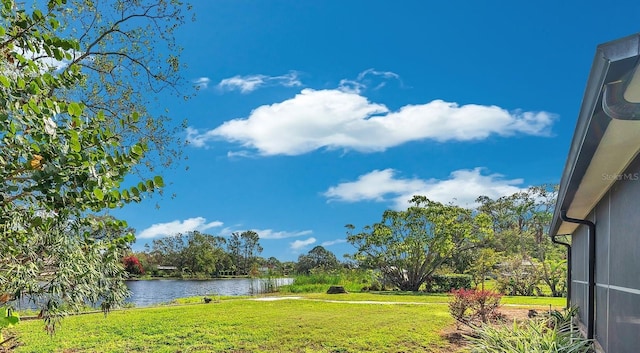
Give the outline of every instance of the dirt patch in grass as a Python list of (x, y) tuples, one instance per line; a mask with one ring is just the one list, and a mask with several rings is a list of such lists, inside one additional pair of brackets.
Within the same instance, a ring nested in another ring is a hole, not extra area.
[(461, 329), (459, 330), (454, 326), (446, 329), (441, 332), (442, 337), (443, 337), (448, 341), (451, 346), (441, 352), (456, 352), (463, 348), (467, 347), (467, 342), (465, 337), (462, 335), (471, 333), (466, 329)]

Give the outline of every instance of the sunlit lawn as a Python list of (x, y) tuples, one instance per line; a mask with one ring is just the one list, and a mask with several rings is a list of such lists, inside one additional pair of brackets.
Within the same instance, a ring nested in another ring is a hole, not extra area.
[[(50, 337), (42, 329), (42, 321), (22, 321), (14, 331), (23, 345), (17, 352), (274, 352), (454, 352), (440, 334), (442, 330), (453, 325), (446, 303), (449, 298), (445, 295), (415, 295), (411, 293), (354, 293), (337, 295), (317, 294), (305, 294), (303, 299), (292, 299), (265, 301), (223, 298), (217, 303), (130, 309), (113, 312), (107, 316), (100, 314), (83, 315), (66, 318), (54, 336)], [(564, 298), (505, 297), (503, 303), (524, 305), (563, 306)], [(341, 301), (396, 302), (406, 304), (356, 304), (344, 302), (327, 302), (322, 300)], [(201, 301), (197, 298), (185, 301)]]
[(445, 305), (363, 305), (302, 300), (256, 301), (250, 300), (224, 300), (218, 303), (125, 310), (111, 313), (106, 318), (101, 314), (84, 315), (67, 318), (53, 337), (49, 337), (42, 329), (42, 321), (21, 322), (16, 331), (23, 345), (17, 352), (438, 352), (448, 344), (439, 334), (440, 330), (453, 323)]
[[(323, 300), (354, 301), (352, 300), (365, 301), (390, 302), (417, 303), (448, 303), (450, 297), (446, 294), (427, 294), (408, 292), (375, 292), (373, 293), (328, 294), (320, 293), (311, 293), (303, 295), (305, 298)], [(528, 307), (540, 306), (548, 308), (550, 304), (554, 308), (562, 308), (566, 303), (566, 298), (540, 297), (503, 296), (501, 300), (501, 304), (508, 305), (520, 305)]]

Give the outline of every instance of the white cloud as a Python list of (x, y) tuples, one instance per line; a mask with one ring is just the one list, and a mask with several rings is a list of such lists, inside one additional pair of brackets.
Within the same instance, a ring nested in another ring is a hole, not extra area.
[(322, 243), (321, 242), (321, 246), (326, 247), (331, 246), (336, 244), (345, 243), (348, 241), (345, 239), (337, 239), (335, 240), (330, 241), (326, 241)]
[(228, 151), (227, 153), (227, 157), (232, 158), (248, 158), (253, 156), (253, 154), (248, 151)]
[(339, 83), (338, 89), (343, 92), (347, 93), (360, 94), (365, 88), (366, 90), (366, 85), (356, 80), (354, 80), (342, 79)]
[(359, 176), (357, 180), (352, 182), (344, 182), (330, 188), (323, 194), (331, 200), (337, 200), (346, 202), (371, 201), (385, 201), (385, 196), (392, 194), (406, 194), (418, 190), (424, 189), (427, 183), (419, 179), (397, 179), (394, 177), (395, 171), (391, 169), (375, 170), (369, 173)]
[(154, 224), (138, 233), (137, 238), (144, 239), (154, 238), (160, 236), (168, 236), (180, 233), (184, 234), (191, 231), (204, 231), (208, 229), (222, 226), (224, 224), (219, 221), (215, 221), (207, 223), (205, 218), (201, 217), (196, 217), (194, 218), (190, 218), (182, 221), (178, 220), (166, 223), (160, 223)]
[(258, 234), (260, 239), (281, 239), (302, 236), (309, 235), (313, 233), (311, 230), (300, 231), (298, 232), (276, 231), (269, 229), (263, 230), (253, 230)]
[(316, 239), (312, 237), (305, 240), (297, 240), (290, 243), (290, 248), (295, 251), (298, 251), (306, 247), (315, 243)]
[(372, 76), (377, 76), (389, 79), (400, 79), (399, 75), (393, 72), (389, 71), (379, 71), (372, 68), (371, 68), (361, 72), (358, 76), (358, 80), (360, 81), (364, 80), (367, 76), (371, 75)]
[(422, 104), (407, 105), (396, 111), (390, 111), (385, 105), (369, 102), (367, 98), (359, 94), (338, 89), (323, 90), (303, 89), (298, 95), (283, 102), (260, 106), (251, 112), (248, 118), (230, 120), (214, 129), (202, 133), (192, 128), (187, 129), (189, 139), (195, 147), (204, 147), (209, 140), (222, 139), (239, 144), (248, 149), (256, 149), (260, 155), (299, 155), (323, 148), (353, 150), (364, 152), (377, 152), (412, 141), (431, 140), (442, 142), (449, 141), (469, 141), (485, 139), (493, 135), (506, 136), (521, 134), (547, 137), (555, 116), (546, 112), (536, 112), (508, 111), (500, 107), (471, 104), (465, 105), (437, 100)]
[(201, 89), (207, 89), (210, 82), (210, 78), (206, 77), (200, 77), (192, 81), (194, 83), (195, 87)]
[(186, 130), (186, 141), (190, 144), (195, 147), (206, 147), (207, 137), (208, 136), (199, 134), (198, 130), (195, 129), (191, 127), (187, 127)]
[(301, 86), (302, 84), (298, 77), (298, 73), (295, 71), (290, 71), (289, 73), (279, 76), (269, 76), (260, 74), (241, 76), (239, 75), (221, 80), (217, 87), (224, 91), (239, 91), (244, 94), (249, 93), (263, 86), (274, 86), (297, 87)]
[(243, 93), (248, 93), (253, 91), (263, 84), (267, 76), (261, 75), (255, 75), (251, 76), (235, 76), (230, 78), (224, 79), (217, 86), (223, 90), (233, 91), (237, 90)]
[(375, 90), (379, 89), (385, 86), (388, 80), (393, 79), (400, 81), (400, 77), (398, 74), (388, 71), (378, 71), (371, 68), (359, 73), (356, 80), (344, 79), (339, 82), (338, 89), (342, 92), (359, 94), (366, 89), (373, 85)]
[(409, 205), (408, 201), (415, 195), (422, 195), (432, 200), (444, 203), (453, 203), (465, 207), (473, 207), (477, 206), (475, 201), (478, 196), (485, 195), (491, 198), (496, 198), (509, 195), (523, 190), (524, 187), (517, 186), (523, 183), (523, 179), (504, 179), (502, 175), (496, 174), (482, 175), (484, 168), (476, 168), (471, 170), (458, 170), (451, 173), (449, 179), (442, 180), (434, 179), (426, 180), (415, 178), (405, 179), (395, 177), (396, 171), (392, 169), (376, 170), (361, 176), (355, 181), (342, 183), (329, 188), (324, 194), (329, 200), (348, 202), (370, 201), (385, 202), (391, 202), (396, 209), (404, 209)]

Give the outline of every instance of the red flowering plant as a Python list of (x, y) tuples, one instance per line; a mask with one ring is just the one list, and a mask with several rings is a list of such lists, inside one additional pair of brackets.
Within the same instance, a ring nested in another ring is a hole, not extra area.
[(133, 275), (143, 275), (144, 273), (144, 269), (139, 260), (135, 255), (131, 254), (132, 255), (125, 256), (122, 261), (126, 271), (130, 274)]

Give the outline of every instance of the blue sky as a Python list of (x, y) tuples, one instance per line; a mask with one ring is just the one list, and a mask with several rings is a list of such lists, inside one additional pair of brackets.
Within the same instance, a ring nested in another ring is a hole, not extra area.
[(185, 23), (176, 37), (184, 48), (182, 59), (188, 66), (183, 76), (200, 90), (191, 101), (163, 99), (175, 121), (189, 120), (184, 135), (191, 143), (184, 151), (188, 161), (163, 172), (169, 197), (155, 197), (114, 212), (137, 230), (136, 251), (158, 237), (195, 230), (224, 237), (235, 231), (256, 230), (261, 238), (262, 256), (291, 260), (321, 244), (341, 258), (355, 249), (345, 242), (345, 224), (353, 224), (357, 229), (380, 220), (383, 210), (403, 208), (412, 194), (421, 194), (435, 200), (473, 207), (476, 196), (500, 197), (533, 185), (559, 182), (597, 44), (640, 32), (640, 3), (632, 1), (609, 3), (590, 1), (438, 1), (287, 1), (205, 0), (192, 2), (197, 21)]

